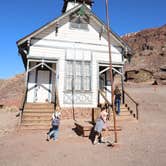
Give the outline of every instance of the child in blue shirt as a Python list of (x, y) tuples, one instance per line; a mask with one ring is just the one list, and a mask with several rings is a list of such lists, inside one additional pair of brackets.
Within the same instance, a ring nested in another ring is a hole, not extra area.
[(52, 126), (51, 130), (47, 135), (47, 139), (45, 140), (49, 141), (53, 136), (53, 140), (55, 140), (56, 141), (58, 136), (59, 130), (60, 121), (61, 113), (60, 112), (56, 112), (52, 114)]

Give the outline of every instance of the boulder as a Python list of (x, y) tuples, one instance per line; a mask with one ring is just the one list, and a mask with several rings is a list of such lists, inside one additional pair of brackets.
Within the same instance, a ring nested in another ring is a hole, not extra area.
[(140, 82), (145, 82), (151, 80), (153, 77), (153, 73), (152, 72), (145, 69), (141, 69), (139, 70), (132, 70), (126, 71), (125, 75), (126, 77), (126, 81), (132, 81), (137, 83)]

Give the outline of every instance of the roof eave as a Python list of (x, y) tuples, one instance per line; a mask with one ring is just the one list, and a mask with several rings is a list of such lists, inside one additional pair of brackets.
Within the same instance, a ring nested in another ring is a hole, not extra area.
[[(104, 25), (104, 28), (107, 29), (107, 25), (92, 12), (87, 6), (83, 4), (80, 4), (78, 5), (64, 13), (64, 14), (55, 19), (54, 19), (46, 24), (40, 28), (38, 29), (26, 36), (16, 42), (18, 46), (25, 42), (25, 41), (29, 40), (34, 36), (38, 34), (50, 26), (54, 24), (60, 20), (67, 16), (72, 12), (76, 11), (77, 10), (82, 6), (84, 6), (86, 11), (92, 16), (94, 17), (99, 24)], [(127, 49), (127, 51), (129, 54), (133, 54), (133, 51), (132, 50), (123, 39), (121, 39), (119, 35), (118, 36), (115, 32), (114, 33), (110, 27), (109, 26), (109, 30), (112, 35), (115, 39), (123, 48)]]
[(80, 4), (78, 5), (73, 8), (69, 10), (65, 13), (57, 18), (56, 18), (49, 22), (44, 25), (38, 29), (26, 36), (16, 42), (16, 43), (18, 46), (25, 42), (26, 41), (30, 39), (34, 36), (46, 29), (47, 27), (52, 25), (59, 21), (61, 19), (62, 19), (72, 12), (80, 8), (81, 5), (82, 7), (82, 4)]

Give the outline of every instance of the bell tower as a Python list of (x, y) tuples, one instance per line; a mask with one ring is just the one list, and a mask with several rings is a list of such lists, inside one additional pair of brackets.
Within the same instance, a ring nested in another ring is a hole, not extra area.
[(62, 13), (64, 13), (69, 10), (73, 8), (74, 7), (79, 4), (83, 4), (87, 5), (87, 7), (91, 9), (92, 5), (94, 2), (91, 0), (64, 0), (64, 4), (62, 9)]

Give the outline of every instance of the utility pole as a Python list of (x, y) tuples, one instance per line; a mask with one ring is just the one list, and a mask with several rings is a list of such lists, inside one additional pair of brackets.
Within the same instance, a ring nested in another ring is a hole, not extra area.
[(110, 73), (111, 87), (111, 91), (112, 95), (111, 96), (112, 105), (113, 115), (114, 125), (114, 129), (115, 143), (117, 143), (117, 135), (116, 120), (116, 115), (114, 103), (114, 93), (113, 80), (112, 65), (111, 49), (111, 45), (110, 34), (110, 27), (109, 29), (110, 22), (109, 13), (108, 4), (108, 0), (105, 0), (106, 12), (107, 28), (108, 45), (109, 53), (110, 69)]

